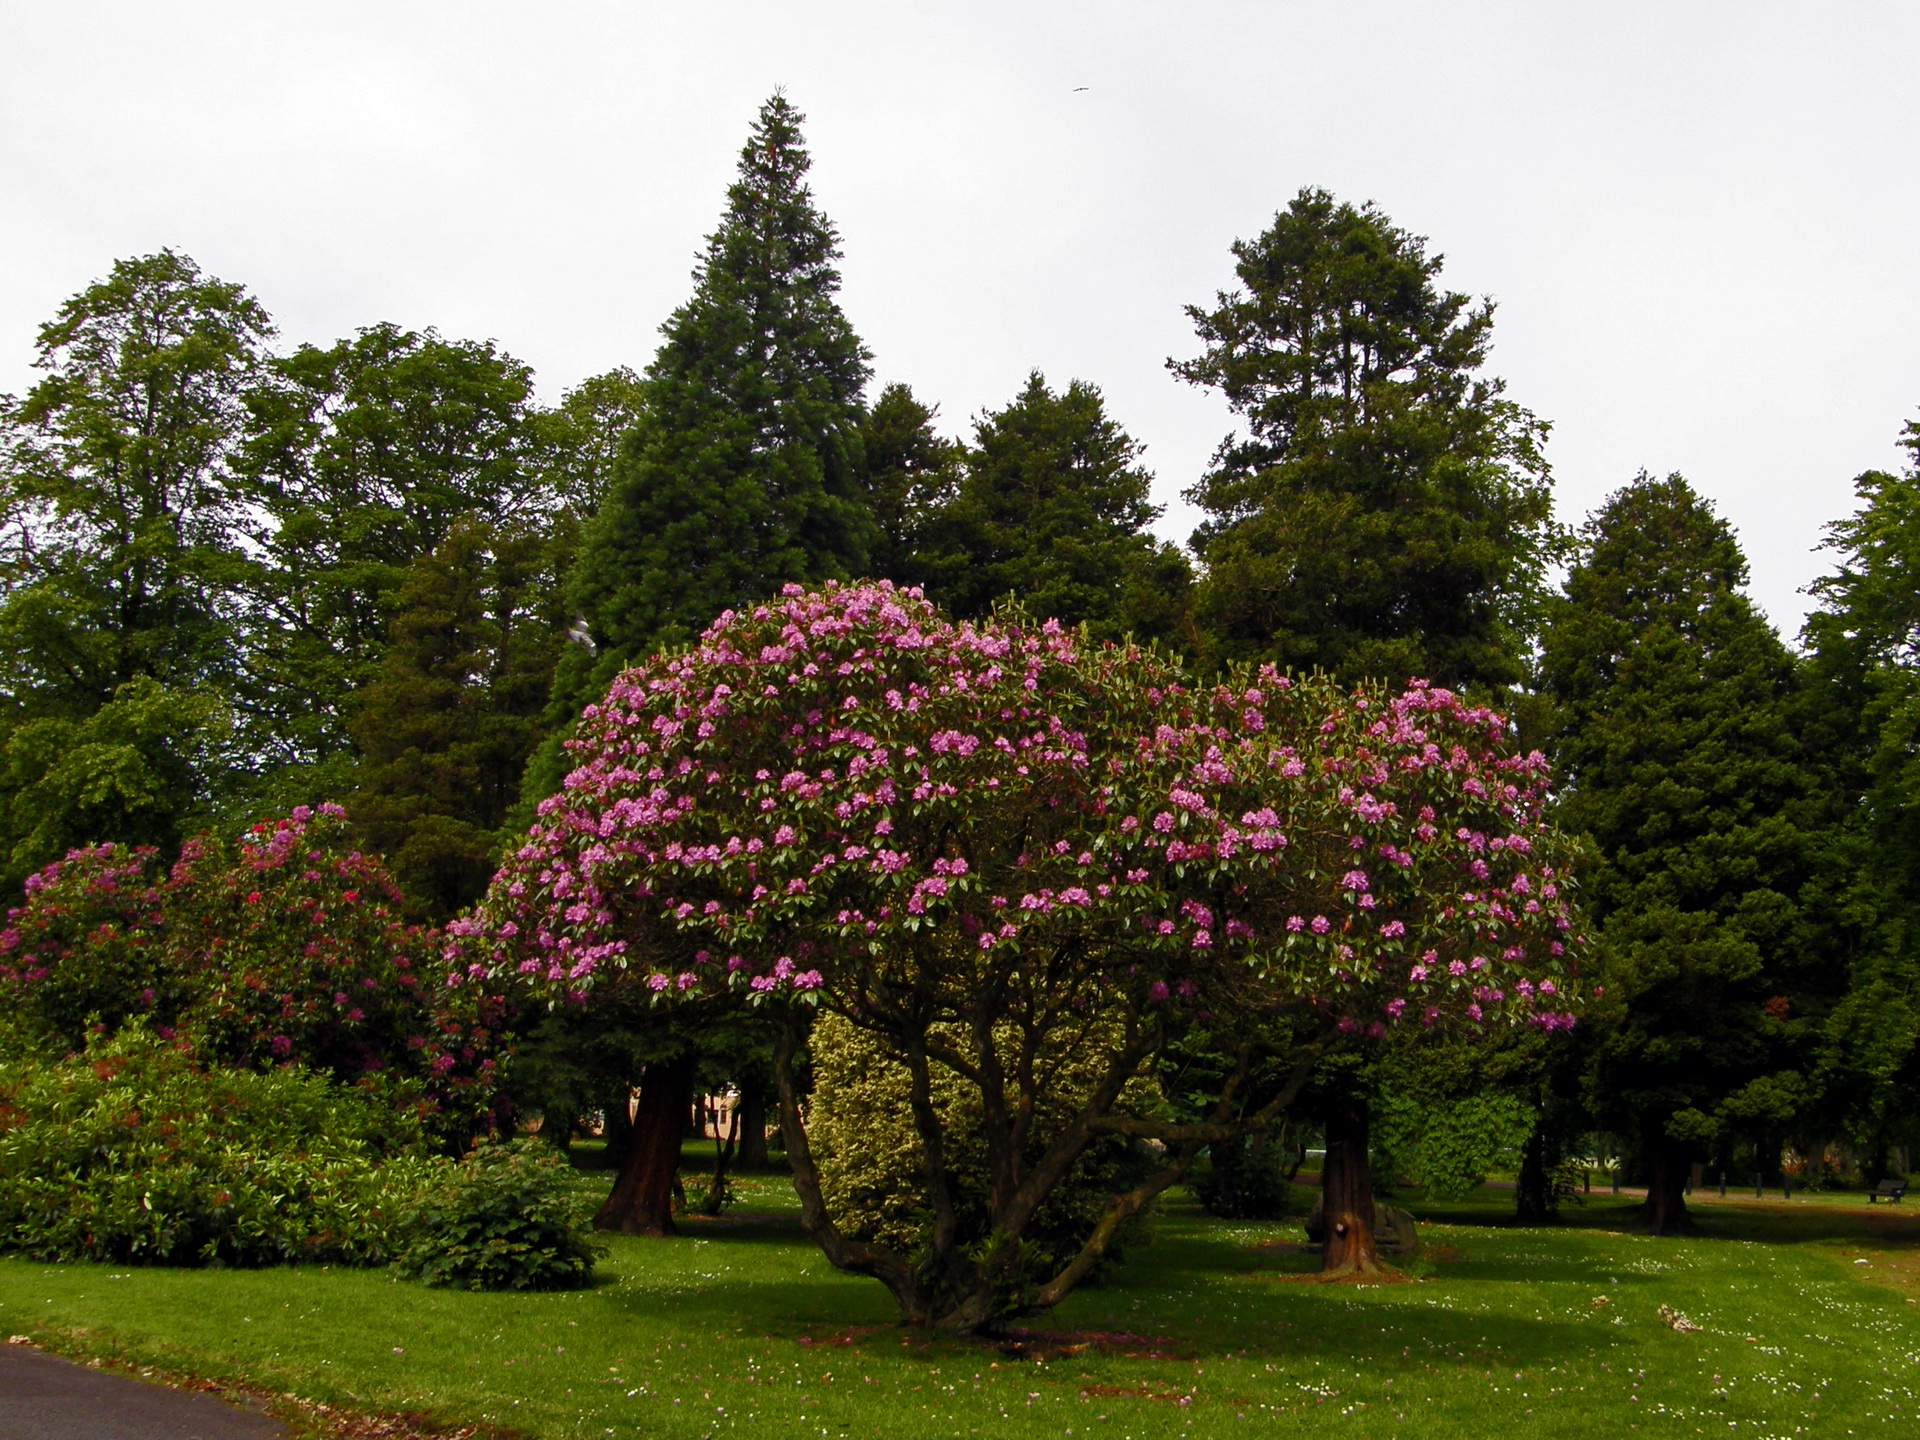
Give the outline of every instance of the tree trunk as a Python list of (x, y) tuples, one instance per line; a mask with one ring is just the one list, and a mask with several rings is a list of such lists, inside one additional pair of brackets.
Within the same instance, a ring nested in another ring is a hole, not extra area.
[(1322, 1204), (1325, 1227), (1322, 1274), (1372, 1274), (1380, 1271), (1375, 1239), (1375, 1217), (1369, 1147), (1370, 1112), (1365, 1099), (1347, 1098), (1336, 1101), (1326, 1120), (1326, 1148), (1322, 1179)]
[(1648, 1177), (1647, 1197), (1643, 1207), (1649, 1233), (1655, 1237), (1696, 1234), (1696, 1227), (1686, 1207), (1685, 1189), (1690, 1170), (1690, 1156), (1685, 1148), (1661, 1136), (1652, 1140), (1647, 1149)]
[(684, 1058), (650, 1064), (644, 1070), (628, 1151), (610, 1196), (595, 1217), (595, 1228), (630, 1235), (663, 1236), (674, 1233), (672, 1210), (680, 1153), (691, 1105), (696, 1063), (690, 1054)]
[(1525, 1224), (1544, 1224), (1556, 1217), (1557, 1211), (1549, 1169), (1546, 1162), (1547, 1145), (1544, 1126), (1536, 1126), (1524, 1146), (1516, 1187), (1516, 1219)]
[(631, 1147), (633, 1132), (631, 1087), (623, 1082), (614, 1088), (606, 1098), (603, 1116), (604, 1159), (609, 1168), (617, 1170), (623, 1166)]
[(740, 1171), (757, 1171), (768, 1167), (767, 1131), (768, 1123), (767, 1095), (757, 1086), (743, 1086), (739, 1095), (740, 1137), (736, 1166)]

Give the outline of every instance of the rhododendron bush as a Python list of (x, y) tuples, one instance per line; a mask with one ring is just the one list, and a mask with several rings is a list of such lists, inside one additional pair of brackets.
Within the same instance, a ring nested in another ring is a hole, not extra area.
[(444, 986), (437, 933), (402, 921), (400, 898), (379, 863), (350, 846), (341, 808), (330, 805), (255, 825), (235, 842), (206, 835), (187, 842), (174, 866), (160, 874), (154, 852), (109, 845), (78, 851), (28, 879), (24, 903), (10, 910), (0, 938), (0, 979), (29, 1028), (78, 1050), (91, 1023), (111, 1030), (138, 1015), (209, 1063), (258, 1067), (298, 1063), (350, 1082), (396, 1083), (437, 1122), (456, 1132), (470, 1128), (493, 1097), (494, 1037), (502, 1002), (475, 987)]
[[(1541, 817), (1547, 774), (1540, 756), (1514, 754), (1504, 721), (1440, 689), (1345, 688), (1261, 669), (1199, 688), (1163, 656), (1008, 617), (982, 626), (948, 624), (916, 593), (879, 585), (789, 593), (748, 613), (722, 615), (694, 649), (628, 669), (572, 741), (579, 766), (502, 869), (476, 915), (449, 927), (453, 985), (521, 979), (557, 1003), (586, 1002), (605, 985), (646, 986), (665, 1005), (729, 996), (787, 1016), (778, 1062), (783, 1126), (808, 1229), (836, 1265), (883, 1280), (910, 1319), (969, 1329), (985, 1323), (1014, 1277), (1026, 1225), (1081, 1152), (1101, 1133), (1156, 1135), (1170, 1143), (1168, 1166), (1112, 1203), (1073, 1261), (1027, 1292), (1035, 1305), (1053, 1304), (1094, 1264), (1115, 1227), (1179, 1175), (1201, 1144), (1232, 1134), (1230, 1092), (1208, 1125), (1168, 1126), (1114, 1114), (1119, 1094), (1184, 1027), (1212, 1027), (1247, 1066), (1274, 1037), (1307, 1033), (1314, 1045), (1410, 1025), (1569, 1024), (1574, 971), (1561, 841)], [(917, 1256), (841, 1235), (822, 1203), (793, 1072), (807, 1017), (822, 1006), (877, 1038), (910, 1069), (930, 1232)], [(961, 1234), (930, 1089), (937, 1068), (975, 1088), (990, 1181), (988, 1244)], [(1037, 1154), (1024, 1142), (1052, 1078), (1041, 1060), (1051, 1038), (1096, 1025), (1114, 1038), (1084, 1104)]]

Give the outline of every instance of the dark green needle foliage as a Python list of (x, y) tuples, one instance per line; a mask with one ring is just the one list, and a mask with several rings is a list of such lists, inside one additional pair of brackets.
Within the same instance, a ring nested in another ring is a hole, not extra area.
[(964, 446), (940, 437), (932, 427), (938, 410), (921, 403), (906, 384), (887, 384), (866, 416), (862, 431), (863, 476), (867, 502), (877, 530), (867, 573), (904, 584), (920, 584), (924, 579), (925, 552), (933, 542), (933, 528), (959, 482)]
[(1828, 529), (1828, 548), (1840, 556), (1838, 569), (1812, 586), (1820, 605), (1806, 625), (1810, 680), (1806, 705), (1820, 742), (1818, 756), (1844, 792), (1863, 797), (1848, 829), (1853, 863), (1847, 867), (1849, 898), (1871, 931), (1846, 1000), (1835, 1015), (1827, 1084), (1835, 1117), (1861, 1142), (1869, 1174), (1880, 1177), (1891, 1145), (1920, 1143), (1920, 965), (1913, 940), (1920, 934), (1920, 691), (1920, 423), (1909, 423), (1901, 440), (1909, 459), (1903, 472), (1868, 471), (1854, 482), (1860, 508)]
[(1835, 954), (1819, 862), (1826, 842), (1821, 794), (1795, 725), (1796, 667), (1790, 653), (1743, 593), (1747, 566), (1730, 529), (1683, 479), (1642, 477), (1610, 498), (1586, 526), (1564, 598), (1550, 606), (1541, 671), (1552, 709), (1559, 772), (1566, 778), (1562, 823), (1591, 837), (1595, 860), (1585, 873), (1582, 896), (1597, 930), (1602, 999), (1590, 1015), (1590, 1093), (1601, 1123), (1635, 1144), (1649, 1175), (1649, 1219), (1663, 1233), (1687, 1227), (1680, 1187), (1690, 1162), (1728, 1159), (1736, 1143), (1772, 1152), (1809, 1099), (1824, 1018), (1844, 977), (1845, 960)]
[(81, 843), (112, 839), (170, 846), (222, 787), (227, 717), (240, 663), (233, 620), (247, 565), (236, 533), (245, 498), (229, 466), (247, 388), (273, 329), (265, 311), (241, 287), (204, 275), (187, 256), (164, 252), (116, 263), (109, 276), (72, 298), (39, 333), (36, 364), (46, 374), (22, 400), (0, 397), (0, 779), (0, 884), (16, 886), (26, 871)]
[(1542, 422), (1504, 398), (1504, 382), (1484, 375), (1494, 307), (1438, 286), (1442, 259), (1370, 204), (1357, 208), (1317, 189), (1304, 189), (1259, 237), (1233, 245), (1240, 288), (1189, 312), (1206, 349), (1197, 359), (1171, 364), (1179, 377), (1220, 390), (1247, 430), (1222, 442), (1211, 469), (1187, 494), (1207, 515), (1192, 542), (1207, 571), (1194, 608), (1208, 655), (1221, 661), (1254, 657), (1337, 673), (1506, 686), (1523, 679), (1527, 639), (1555, 539)]
[(545, 733), (541, 722), (562, 637), (552, 541), (539, 534), (463, 522), (431, 554), (413, 562), (394, 600), (389, 645), (373, 678), (356, 694), (349, 728), (359, 756), (349, 815), (426, 918), (442, 922), (483, 893), (493, 871), (500, 830), (518, 799), (522, 770)]
[(1096, 638), (1115, 639), (1131, 632), (1143, 639), (1176, 640), (1180, 634), (1190, 573), (1183, 555), (1147, 531), (1161, 511), (1148, 501), (1152, 475), (1138, 464), (1142, 448), (1108, 415), (1099, 389), (1078, 379), (1056, 394), (1037, 370), (1011, 404), (979, 416), (958, 489), (928, 522), (919, 561), (930, 595), (958, 618), (982, 618), (1001, 600), (1016, 596), (1036, 615), (1087, 626)]
[(599, 661), (581, 698), (633, 658), (698, 635), (719, 611), (775, 593), (782, 584), (864, 574), (876, 539), (861, 486), (862, 393), (869, 375), (866, 352), (838, 305), (838, 235), (811, 199), (800, 113), (777, 94), (762, 106), (729, 192), (727, 209), (696, 271), (694, 295), (664, 325), (664, 342), (645, 376), (639, 426), (628, 435), (605, 499), (591, 525), (570, 589), (599, 646)]

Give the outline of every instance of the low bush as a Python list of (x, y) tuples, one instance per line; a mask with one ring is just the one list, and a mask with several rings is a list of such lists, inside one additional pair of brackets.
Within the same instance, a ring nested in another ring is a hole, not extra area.
[(78, 1055), (55, 1060), (24, 1058), (0, 1066), (0, 1247), (49, 1260), (85, 1259), (118, 1263), (261, 1265), (302, 1260), (378, 1265), (391, 1257), (401, 1197), (424, 1183), (432, 1164), (419, 1154), (419, 1125), (378, 1099), (293, 1067), (264, 1072), (201, 1069), (180, 1047), (158, 1040), (136, 1022)]
[(1221, 1218), (1247, 1220), (1275, 1220), (1286, 1215), (1292, 1190), (1281, 1166), (1281, 1150), (1275, 1143), (1260, 1143), (1244, 1137), (1233, 1141), (1217, 1143), (1209, 1147), (1209, 1167), (1193, 1184), (1194, 1193), (1208, 1213)]
[(481, 1143), (460, 1164), (443, 1168), (410, 1206), (402, 1228), (407, 1240), (396, 1264), (401, 1273), (432, 1285), (475, 1290), (544, 1290), (576, 1287), (589, 1281), (595, 1259), (605, 1251), (592, 1237), (591, 1218), (597, 1197), (585, 1191), (551, 1145), (525, 1138), (506, 1145)]
[(556, 1156), (543, 1165), (537, 1148), (483, 1146), (460, 1162), (431, 1153), (416, 1109), (394, 1101), (388, 1076), (350, 1087), (292, 1064), (266, 1071), (201, 1067), (183, 1042), (160, 1040), (136, 1020), (78, 1054), (54, 1059), (28, 1055), (0, 1064), (0, 1249), (51, 1261), (88, 1260), (124, 1264), (260, 1266), (301, 1261), (376, 1266), (399, 1260), (403, 1271), (433, 1282), (482, 1289), (548, 1288), (585, 1281), (594, 1257), (586, 1206)]

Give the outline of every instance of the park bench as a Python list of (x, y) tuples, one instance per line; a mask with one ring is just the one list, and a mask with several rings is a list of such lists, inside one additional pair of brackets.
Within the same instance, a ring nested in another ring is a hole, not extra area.
[(1907, 1182), (1903, 1180), (1884, 1179), (1868, 1195), (1869, 1205), (1873, 1204), (1882, 1199), (1886, 1199), (1893, 1203), (1900, 1203), (1907, 1189)]

